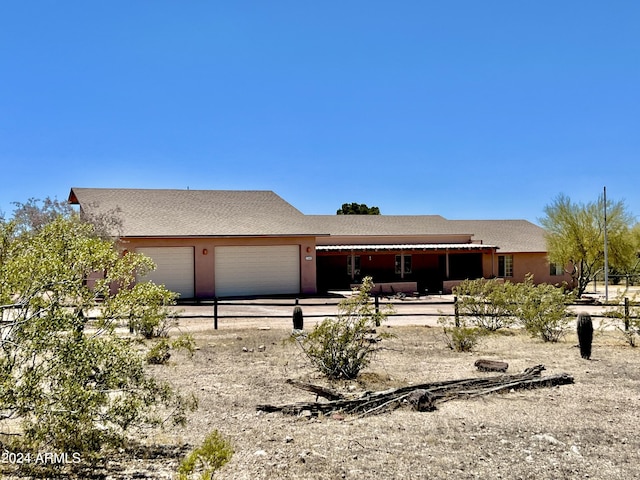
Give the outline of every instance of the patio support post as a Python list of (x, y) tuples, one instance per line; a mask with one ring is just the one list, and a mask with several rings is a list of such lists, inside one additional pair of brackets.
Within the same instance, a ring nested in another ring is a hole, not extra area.
[(352, 282), (355, 280), (355, 259), (354, 250), (352, 249), (350, 253), (351, 278)]
[(447, 248), (445, 255), (445, 266), (446, 270), (445, 272), (445, 276), (447, 280), (450, 278), (449, 263), (449, 251)]

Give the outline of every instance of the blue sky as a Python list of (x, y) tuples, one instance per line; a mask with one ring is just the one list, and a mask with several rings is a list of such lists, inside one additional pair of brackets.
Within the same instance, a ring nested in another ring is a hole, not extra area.
[(306, 214), (332, 214), (346, 201), (379, 206), (383, 214), (439, 214), (452, 219), (537, 219), (560, 192), (581, 203), (596, 200), (606, 185), (609, 199), (624, 200), (631, 213), (640, 215), (640, 1), (623, 1), (403, 0), (395, 1), (211, 1), (113, 0), (108, 2), (11, 0), (0, 2), (0, 159), (1, 164), (0, 211), (12, 213), (11, 202), (50, 196), (65, 200), (71, 187), (103, 187), (273, 190)]

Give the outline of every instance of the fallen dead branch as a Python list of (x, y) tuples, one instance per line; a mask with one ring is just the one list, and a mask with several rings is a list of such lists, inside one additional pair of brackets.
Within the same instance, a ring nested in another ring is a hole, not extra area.
[(467, 398), (505, 391), (549, 387), (573, 383), (573, 377), (565, 373), (542, 377), (541, 372), (545, 369), (542, 364), (529, 368), (519, 374), (454, 380), (438, 382), (432, 382), (375, 392), (365, 392), (353, 398), (346, 398), (335, 390), (297, 381), (288, 381), (290, 384), (329, 399), (328, 401), (300, 402), (282, 405), (261, 404), (257, 406), (257, 410), (267, 412), (281, 412), (285, 414), (298, 415), (305, 413), (312, 416), (332, 414), (338, 412), (353, 414), (368, 415), (399, 407), (404, 404), (410, 405), (418, 411), (434, 411), (436, 403), (460, 398)]

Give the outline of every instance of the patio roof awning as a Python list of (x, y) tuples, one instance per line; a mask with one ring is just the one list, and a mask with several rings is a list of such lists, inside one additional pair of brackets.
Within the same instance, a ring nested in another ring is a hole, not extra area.
[(362, 244), (340, 245), (316, 245), (316, 251), (325, 252), (356, 251), (450, 251), (454, 250), (461, 251), (465, 250), (469, 251), (492, 250), (500, 248), (493, 245), (465, 243), (463, 244)]

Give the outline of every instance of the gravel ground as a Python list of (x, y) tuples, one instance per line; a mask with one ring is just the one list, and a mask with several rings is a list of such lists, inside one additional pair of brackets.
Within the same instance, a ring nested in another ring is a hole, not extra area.
[[(198, 349), (193, 357), (176, 353), (166, 366), (149, 366), (150, 374), (168, 381), (181, 393), (197, 395), (200, 408), (190, 416), (187, 427), (140, 433), (135, 440), (148, 448), (137, 447), (111, 455), (102, 466), (73, 473), (76, 478), (126, 479), (135, 478), (176, 478), (176, 469), (181, 459), (215, 429), (230, 440), (235, 452), (230, 462), (216, 473), (216, 478), (249, 479), (405, 478), (410, 479), (586, 479), (626, 480), (640, 477), (640, 445), (637, 414), (640, 407), (640, 349), (629, 347), (616, 329), (596, 332), (592, 361), (580, 359), (576, 337), (572, 332), (555, 344), (541, 342), (515, 330), (485, 337), (473, 353), (457, 353), (447, 349), (436, 317), (393, 317), (382, 328), (395, 336), (383, 343), (384, 349), (356, 382), (328, 382), (310, 368), (295, 343), (288, 341), (291, 331), (291, 319), (220, 319), (219, 330), (212, 329), (212, 319), (202, 317), (212, 306), (180, 306), (189, 315), (172, 334), (188, 330), (196, 339)], [(423, 382), (495, 375), (477, 372), (473, 365), (479, 357), (509, 362), (509, 373), (517, 373), (535, 364), (545, 364), (547, 374), (568, 373), (576, 379), (573, 385), (505, 393), (439, 403), (436, 411), (422, 413), (403, 408), (367, 417), (336, 415), (318, 418), (258, 412), (255, 406), (315, 400), (315, 396), (286, 384), (287, 379), (307, 381), (347, 392), (384, 389)], [(318, 299), (302, 299), (306, 329), (336, 305), (304, 307), (306, 303)], [(265, 316), (275, 308), (290, 313), (293, 307), (265, 307)], [(25, 472), (5, 468), (4, 476)], [(436, 314), (441, 306), (431, 306)]]

